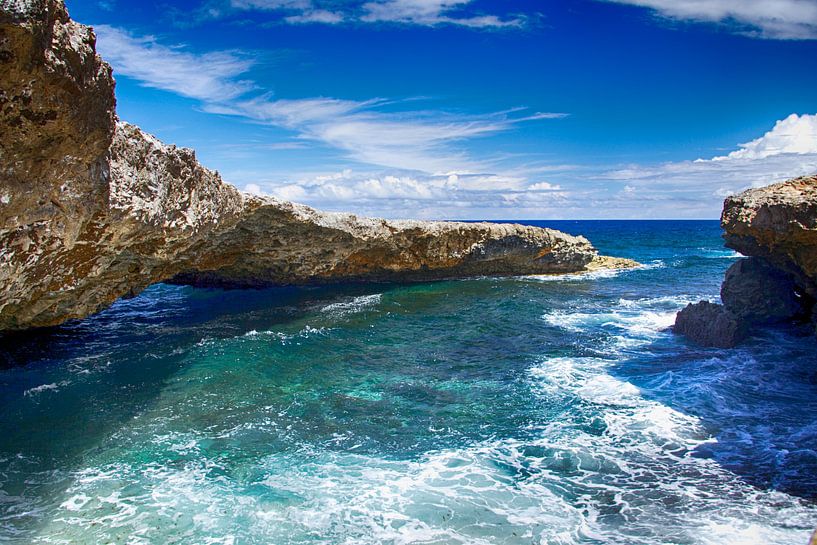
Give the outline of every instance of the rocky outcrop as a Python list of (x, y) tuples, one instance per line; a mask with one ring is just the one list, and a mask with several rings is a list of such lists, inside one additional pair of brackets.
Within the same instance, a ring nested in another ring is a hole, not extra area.
[(762, 257), (783, 275), (794, 288), (801, 309), (792, 318), (805, 320), (804, 315), (809, 313), (817, 335), (817, 232), (817, 176), (808, 176), (748, 191), (726, 199), (722, 216), (726, 245), (746, 255)]
[(721, 223), (724, 229), (726, 246), (748, 256), (757, 256), (766, 258), (778, 268), (793, 276), (797, 283), (812, 296), (817, 295), (817, 176), (799, 178), (761, 188), (749, 190), (725, 200)]
[(632, 266), (628, 260), (604, 261), (586, 239), (547, 229), (508, 224), (392, 221), (320, 212), (305, 206), (244, 194), (198, 163), (192, 150), (169, 146), (116, 118), (111, 68), (96, 55), (93, 30), (71, 21), (61, 0), (0, 0), (0, 331), (54, 325), (73, 318), (85, 317), (158, 281), (236, 287), (370, 280), (382, 281), (425, 280), (477, 274), (499, 275), (573, 272), (600, 266)]
[(728, 348), (734, 346), (746, 337), (747, 324), (728, 311), (724, 306), (706, 301), (702, 301), (694, 304), (690, 304), (677, 314), (674, 332), (685, 336), (698, 344), (708, 347)]
[[(817, 177), (803, 177), (786, 182), (750, 190), (725, 200), (721, 221), (727, 246), (751, 257), (739, 260), (728, 269), (721, 291), (723, 306), (719, 316), (727, 315), (738, 322), (741, 328), (748, 330), (755, 326), (792, 321), (817, 323), (817, 181)], [(705, 331), (707, 324), (716, 329), (714, 311), (694, 313), (688, 308), (677, 316), (675, 330), (702, 344), (710, 346), (733, 346), (733, 343), (710, 344), (712, 334)], [(724, 335), (723, 339), (733, 339), (731, 335)]]
[(738, 260), (727, 270), (721, 289), (721, 298), (725, 307), (739, 319), (751, 325), (771, 324), (792, 319), (804, 313), (804, 298), (790, 275), (772, 265), (766, 258), (752, 257)]

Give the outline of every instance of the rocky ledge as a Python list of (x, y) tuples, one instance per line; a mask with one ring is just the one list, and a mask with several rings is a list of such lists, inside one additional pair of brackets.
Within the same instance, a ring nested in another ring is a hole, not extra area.
[(321, 212), (302, 205), (244, 194), (198, 163), (192, 150), (169, 146), (116, 118), (112, 69), (96, 54), (94, 31), (71, 20), (61, 0), (0, 0), (0, 331), (54, 325), (99, 311), (120, 297), (133, 295), (153, 283), (163, 281), (211, 286), (238, 287), (354, 281), (414, 281), (473, 275), (543, 274), (575, 272), (602, 266), (633, 266), (631, 261), (600, 258), (588, 240), (552, 230), (511, 224), (392, 221)]
[(726, 246), (750, 257), (738, 260), (727, 272), (721, 290), (722, 306), (706, 302), (690, 305), (677, 316), (675, 331), (705, 346), (731, 347), (738, 343), (753, 327), (784, 322), (810, 322), (817, 327), (817, 200), (817, 176), (800, 178), (748, 191), (726, 199), (721, 219)]

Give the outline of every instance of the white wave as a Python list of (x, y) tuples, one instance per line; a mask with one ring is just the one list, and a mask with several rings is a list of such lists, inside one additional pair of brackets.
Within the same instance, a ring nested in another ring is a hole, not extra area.
[[(781, 492), (759, 490), (741, 481), (715, 461), (689, 455), (700, 445), (714, 441), (698, 418), (642, 396), (638, 388), (609, 374), (615, 359), (559, 357), (546, 359), (529, 370), (534, 394), (551, 403), (568, 405), (573, 397), (580, 399), (585, 408), (573, 402), (571, 414), (597, 414), (604, 424), (602, 432), (593, 432), (572, 424), (570, 419), (548, 423), (540, 440), (534, 441), (548, 454), (541, 459), (543, 479), (567, 490), (587, 490), (588, 494), (581, 503), (588, 511), (587, 524), (601, 542), (654, 544), (667, 542), (670, 536), (686, 535), (688, 543), (701, 545), (762, 543), (781, 544), (807, 541), (810, 526), (817, 522), (817, 509)], [(622, 525), (609, 526), (592, 514), (612, 511), (620, 514)], [(627, 521), (653, 534), (627, 537)], [(525, 466), (528, 473), (537, 471), (529, 461)], [(684, 506), (680, 509), (665, 509), (665, 505)]]
[[(744, 544), (753, 535), (766, 545), (806, 542), (809, 533), (802, 526), (815, 516), (815, 511), (782, 494), (759, 491), (739, 481), (713, 461), (677, 455), (678, 445), (695, 446), (698, 422), (692, 417), (658, 410), (625, 383), (606, 382), (601, 389), (626, 401), (610, 409), (621, 421), (609, 420), (609, 429), (600, 435), (579, 431), (568, 422), (552, 422), (542, 438), (531, 441), (500, 439), (465, 448), (431, 452), (415, 460), (393, 460), (348, 452), (313, 450), (267, 456), (239, 473), (258, 476), (248, 481), (200, 454), (184, 463), (116, 464), (79, 470), (58, 512), (39, 528), (36, 542), (83, 542), (90, 534), (103, 543), (126, 537), (130, 543), (158, 543), (189, 536), (202, 543), (326, 543), (352, 545), (434, 543), (445, 544), (561, 544), (597, 543), (659, 545), (683, 534), (691, 545)], [(574, 364), (573, 374), (586, 377), (585, 387), (604, 369), (589, 361)]]
[(722, 259), (736, 259), (744, 257), (743, 255), (733, 250), (729, 249), (714, 249), (710, 248), (701, 247), (697, 248), (703, 252), (703, 257), (709, 258)]
[(325, 336), (334, 329), (333, 328), (321, 327), (317, 327), (317, 328), (307, 324), (299, 332), (292, 334), (274, 330), (260, 331), (253, 329), (243, 334), (243, 337), (274, 337), (285, 343), (297, 338), (307, 338), (317, 336)]
[(648, 309), (656, 307), (668, 307), (680, 309), (690, 303), (696, 302), (706, 296), (691, 296), (687, 294), (678, 295), (633, 299), (620, 298), (618, 301), (618, 306), (630, 309)]
[(377, 305), (381, 302), (382, 294), (372, 294), (352, 298), (351, 300), (338, 302), (327, 305), (322, 308), (321, 312), (337, 315), (343, 315), (360, 312), (366, 309)]
[(527, 275), (516, 277), (520, 279), (542, 282), (570, 282), (588, 280), (594, 280), (612, 278), (619, 276), (625, 269), (601, 269), (597, 270), (577, 273), (556, 274)]
[(654, 260), (648, 263), (625, 269), (600, 269), (591, 271), (575, 273), (559, 274), (523, 275), (515, 278), (540, 282), (570, 282), (590, 280), (596, 280), (614, 278), (630, 272), (649, 270), (663, 268), (667, 265), (661, 260)]
[(51, 391), (58, 391), (60, 388), (71, 384), (71, 381), (62, 381), (58, 383), (41, 384), (42, 385), (25, 390), (23, 393), (24, 396), (33, 396), (44, 392)]
[(676, 311), (629, 311), (625, 310), (606, 312), (578, 312), (562, 310), (547, 312), (542, 317), (544, 321), (550, 325), (574, 332), (585, 332), (595, 327), (614, 333), (617, 329), (631, 336), (630, 340), (635, 342), (646, 337), (652, 338), (665, 331), (674, 324)]

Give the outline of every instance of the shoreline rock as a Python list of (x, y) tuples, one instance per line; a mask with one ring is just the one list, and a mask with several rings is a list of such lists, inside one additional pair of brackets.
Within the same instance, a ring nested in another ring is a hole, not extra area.
[(747, 336), (747, 324), (729, 311), (722, 305), (704, 301), (693, 304), (690, 304), (677, 314), (673, 331), (678, 334), (683, 335), (699, 345), (707, 347), (730, 348), (735, 346)]
[[(705, 330), (707, 324), (717, 330), (723, 328), (724, 312), (748, 332), (753, 328), (770, 324), (786, 322), (812, 323), (817, 334), (817, 231), (817, 176), (810, 176), (747, 191), (725, 199), (721, 221), (726, 246), (748, 256), (734, 263), (727, 272), (721, 289), (722, 309), (718, 315), (710, 308), (693, 310), (688, 308), (677, 315), (675, 331), (702, 345), (710, 346), (712, 332)], [(740, 339), (725, 333), (722, 338), (735, 342), (723, 347), (735, 346)]]
[[(55, 325), (96, 313), (121, 297), (134, 295), (155, 282), (166, 281), (205, 286), (246, 287), (350, 281), (415, 281), (479, 275), (547, 274), (580, 272), (600, 265), (598, 253), (587, 239), (548, 229), (512, 224), (393, 221), (317, 211), (306, 206), (242, 193), (197, 162), (194, 151), (166, 144), (132, 125), (117, 120), (112, 70), (96, 53), (93, 29), (71, 21), (62, 0), (20, 0), (0, 7), (0, 186), (0, 331)], [(609, 266), (626, 267), (629, 260), (610, 260)]]

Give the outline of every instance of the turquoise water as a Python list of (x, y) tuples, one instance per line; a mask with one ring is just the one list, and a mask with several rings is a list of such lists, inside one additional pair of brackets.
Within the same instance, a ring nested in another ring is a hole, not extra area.
[(676, 311), (690, 301), (716, 297), (723, 272), (736, 257), (722, 246), (718, 222), (549, 222), (557, 228), (587, 235), (604, 253), (634, 258), (645, 265), (637, 270), (556, 277), (482, 278), (425, 284), (230, 291), (159, 285), (90, 319), (51, 331), (1, 339), (0, 541), (14, 543), (372, 544), (376, 543), (493, 544), (805, 544), (817, 521), (817, 342), (803, 329), (771, 329), (733, 351), (696, 348), (666, 331)]

